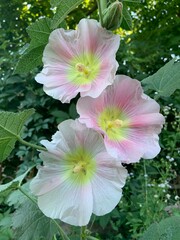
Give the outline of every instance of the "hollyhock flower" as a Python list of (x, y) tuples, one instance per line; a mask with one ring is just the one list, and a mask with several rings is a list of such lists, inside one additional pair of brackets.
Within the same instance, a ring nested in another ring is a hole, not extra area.
[(79, 23), (76, 30), (65, 30), (61, 28), (53, 31), (50, 35), (49, 42), (45, 48), (43, 55), (43, 60), (44, 66), (42, 72), (35, 77), (36, 81), (44, 85), (44, 91), (50, 96), (63, 102), (68, 102), (80, 92), (81, 96), (90, 96), (94, 98), (100, 95), (101, 93), (107, 86), (112, 84), (118, 65), (117, 61), (115, 59), (115, 54), (119, 47), (119, 43), (120, 39), (118, 35), (115, 35), (100, 26), (100, 25), (96, 20), (88, 19), (82, 19)]
[(150, 159), (155, 157), (159, 153), (160, 149), (158, 141), (158, 135), (160, 132), (165, 119), (159, 112), (160, 108), (158, 103), (143, 93), (143, 91), (139, 81), (130, 78), (130, 77), (122, 75), (117, 75), (114, 84), (108, 87), (96, 100), (89, 97), (79, 98), (77, 105), (77, 110), (80, 116), (79, 121), (86, 124), (87, 127), (95, 129), (104, 135), (104, 139), (107, 150), (112, 156), (119, 159), (123, 162), (128, 163), (137, 162), (141, 158)]
[(40, 156), (44, 164), (39, 170), (37, 175), (32, 181), (30, 185), (31, 190), (38, 198), (38, 206), (46, 216), (55, 219), (59, 219), (72, 225), (80, 226), (87, 225), (90, 219), (92, 213), (98, 215), (103, 215), (113, 210), (120, 200), (122, 193), (122, 187), (124, 186), (127, 173), (126, 169), (122, 167), (121, 163), (107, 153), (102, 136), (94, 130), (86, 128), (86, 126), (77, 120), (66, 120), (58, 126), (59, 129), (52, 138), (51, 142), (44, 140), (40, 142), (47, 148), (47, 151), (41, 151)]

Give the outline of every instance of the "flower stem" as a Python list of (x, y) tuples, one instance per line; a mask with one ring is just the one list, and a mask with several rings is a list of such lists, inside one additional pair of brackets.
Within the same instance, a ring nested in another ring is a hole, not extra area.
[(81, 229), (81, 234), (80, 232), (81, 236), (80, 234), (80, 240), (87, 240), (87, 234), (85, 233), (87, 233), (86, 229), (87, 231), (86, 226), (82, 226)]
[(148, 206), (147, 207), (148, 203), (148, 197), (147, 184), (147, 174), (145, 162), (147, 160), (143, 160), (144, 173), (145, 183), (144, 182), (145, 188), (145, 196), (146, 210), (147, 212), (147, 208)]
[(92, 220), (92, 222), (89, 228), (89, 230), (91, 230), (95, 221), (96, 217), (95, 214)]
[(107, 0), (100, 0), (100, 2), (102, 13), (107, 7)]
[(102, 9), (101, 0), (97, 0), (98, 9), (99, 13), (99, 18), (101, 25), (102, 27), (103, 25), (103, 17), (102, 12), (103, 10)]
[[(57, 226), (62, 239), (63, 240), (70, 240), (66, 234), (57, 222), (56, 220), (52, 219), (51, 219), (53, 223)], [(37, 202), (26, 192), (21, 188), (21, 185), (20, 187), (19, 185), (18, 190), (23, 194), (31, 201), (35, 204), (37, 205)]]
[(39, 146), (35, 144), (30, 143), (24, 140), (19, 136), (18, 139), (19, 142), (25, 145), (36, 149), (39, 150), (47, 151), (47, 149), (43, 147)]
[(31, 201), (35, 204), (37, 205), (37, 202), (27, 193), (21, 188), (21, 185), (20, 187), (19, 185), (18, 190), (23, 194)]
[(53, 240), (57, 240), (56, 235), (54, 235), (53, 238)]
[(51, 219), (56, 226), (58, 227), (59, 231), (60, 234), (63, 240), (71, 240), (69, 238), (64, 231), (57, 222), (56, 220), (52, 219)]

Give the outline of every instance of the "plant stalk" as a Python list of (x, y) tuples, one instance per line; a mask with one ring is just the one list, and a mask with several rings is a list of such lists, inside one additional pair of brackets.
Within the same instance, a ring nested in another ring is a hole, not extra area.
[(146, 169), (145, 160), (143, 160), (144, 173), (145, 183), (144, 182), (145, 186), (145, 195), (146, 209), (147, 211), (147, 209), (148, 205), (147, 207), (148, 203), (148, 197), (147, 184), (147, 173)]
[(18, 139), (19, 142), (27, 146), (34, 148), (38, 150), (47, 151), (47, 149), (38, 145), (30, 143), (24, 140), (19, 136)]
[(101, 4), (101, 0), (97, 0), (98, 9), (99, 13), (99, 19), (102, 27), (103, 25), (103, 14), (102, 13), (103, 11), (101, 7), (102, 7)]
[(37, 205), (37, 202), (27, 193), (21, 188), (21, 185), (20, 187), (19, 185), (18, 190), (23, 194), (31, 201), (35, 204)]
[(86, 226), (82, 226), (81, 229), (81, 234), (80, 232), (81, 236), (80, 234), (80, 240), (87, 240), (87, 236), (86, 232), (87, 234), (86, 230)]
[(100, 0), (100, 2), (102, 13), (107, 7), (107, 0)]

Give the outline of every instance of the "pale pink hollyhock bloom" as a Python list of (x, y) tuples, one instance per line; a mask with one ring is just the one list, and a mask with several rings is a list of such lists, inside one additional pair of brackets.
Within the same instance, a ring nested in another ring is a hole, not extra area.
[(142, 158), (149, 159), (153, 158), (158, 154), (160, 150), (158, 134), (160, 133), (165, 118), (159, 113), (160, 107), (158, 103), (143, 93), (143, 91), (139, 81), (136, 80), (124, 75), (117, 75), (113, 85), (107, 87), (107, 89), (97, 98), (95, 99), (88, 97), (78, 99), (77, 110), (80, 116), (79, 121), (86, 124), (88, 128), (93, 128), (103, 134), (106, 147), (109, 154), (125, 163), (131, 163), (139, 161)]
[(66, 120), (58, 126), (59, 129), (52, 138), (51, 142), (44, 140), (40, 142), (47, 148), (47, 152), (43, 150), (40, 154), (40, 157), (45, 165), (40, 168), (36, 177), (31, 181), (30, 186), (32, 193), (38, 197), (38, 205), (42, 212), (47, 216), (54, 219), (59, 219), (72, 225), (80, 226), (87, 225), (90, 219), (92, 213), (100, 216), (112, 211), (118, 203), (122, 194), (122, 187), (124, 186), (127, 175), (127, 171), (121, 164), (121, 163), (107, 153), (102, 136), (92, 129), (88, 129), (84, 124), (82, 124), (77, 120)]
[(100, 95), (101, 93), (107, 86), (112, 84), (114, 79), (118, 64), (115, 58), (115, 55), (119, 47), (120, 39), (119, 35), (115, 35), (100, 26), (100, 25), (96, 20), (88, 19), (82, 19), (79, 23), (76, 30), (65, 30), (61, 28), (53, 31), (50, 35), (49, 42), (45, 48), (43, 55), (43, 60), (44, 66), (42, 72), (35, 77), (36, 81), (44, 85), (44, 90), (46, 93), (54, 98), (67, 103), (80, 92), (81, 96), (90, 96), (94, 98)]

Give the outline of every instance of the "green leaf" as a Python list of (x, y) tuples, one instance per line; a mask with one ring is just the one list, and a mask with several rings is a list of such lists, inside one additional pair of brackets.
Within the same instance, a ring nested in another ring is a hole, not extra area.
[(18, 62), (18, 63), (14, 72), (15, 74), (19, 73), (17, 74), (27, 73), (36, 67), (40, 65), (42, 65), (42, 57), (44, 49), (45, 46), (43, 45), (40, 46), (30, 49), (32, 50), (28, 49), (25, 54), (24, 53)]
[(51, 28), (54, 29), (58, 27), (59, 25), (71, 11), (79, 5), (82, 1), (83, 0), (67, 0), (63, 2), (63, 4), (58, 5), (57, 10), (54, 16), (52, 21)]
[(164, 219), (159, 223), (154, 223), (149, 227), (140, 240), (155, 240), (159, 239), (164, 240), (179, 240), (180, 238), (180, 216), (174, 216)]
[(62, 3), (63, 3), (64, 0), (50, 0), (50, 3), (52, 7), (56, 7)]
[(76, 105), (73, 103), (72, 102), (69, 108), (69, 114), (70, 118), (75, 119), (77, 118), (78, 114), (76, 109)]
[(13, 149), (16, 141), (18, 140), (20, 134), (26, 120), (34, 113), (34, 109), (30, 109), (19, 113), (15, 113), (11, 112), (0, 111), (0, 161), (2, 161), (6, 159), (9, 155)]
[(23, 174), (19, 176), (10, 182), (5, 184), (0, 185), (0, 194), (4, 196), (6, 196), (14, 190), (18, 188), (21, 184), (23, 180), (31, 169), (32, 169), (32, 167), (30, 168)]
[(121, 26), (123, 29), (130, 30), (132, 29), (132, 19), (130, 13), (129, 13), (127, 5), (124, 3), (123, 4), (123, 8), (122, 12), (123, 20)]
[(122, 2), (127, 2), (138, 3), (142, 3), (142, 0), (125, 0)]
[(36, 67), (42, 65), (42, 60), (43, 52), (45, 47), (48, 42), (49, 36), (51, 32), (51, 28), (50, 27), (51, 23), (51, 19), (47, 18), (43, 18), (38, 20), (30, 25), (27, 29), (27, 31), (31, 39), (30, 45), (29, 46), (25, 51), (19, 60), (16, 66), (14, 73), (17, 74), (27, 73), (32, 70)]
[(58, 233), (58, 227), (54, 224), (53, 220), (45, 216), (39, 209), (37, 205), (28, 199), (26, 199), (16, 211), (14, 214), (12, 218), (12, 223), (13, 221), (12, 227), (14, 230), (14, 239), (23, 240), (38, 240), (42, 238), (45, 239), (51, 240), (53, 236), (53, 235)]
[(180, 89), (180, 61), (179, 63), (176, 59), (172, 59), (171, 61), (166, 64), (161, 68), (154, 74), (153, 75), (146, 78), (142, 81), (142, 84), (145, 84), (145, 89), (150, 89), (155, 90), (158, 94), (160, 96), (169, 97), (176, 89)]
[(102, 228), (105, 229), (105, 228), (110, 221), (111, 217), (111, 215), (109, 214), (107, 214), (102, 217), (100, 217), (100, 219), (99, 223)]
[(69, 114), (65, 112), (58, 110), (54, 110), (50, 113), (56, 118), (56, 121), (58, 124), (63, 121), (69, 119)]
[(87, 239), (92, 240), (101, 240), (99, 239), (91, 236), (87, 236)]
[(47, 18), (42, 18), (31, 24), (27, 29), (27, 31), (32, 40), (31, 44), (30, 42), (31, 47), (34, 46), (36, 46), (40, 44), (42, 45), (46, 45), (48, 42), (49, 36), (51, 32), (50, 26), (51, 24), (51, 19)]
[[(10, 206), (14, 205), (15, 208), (18, 208), (27, 198), (27, 196), (26, 196), (18, 189), (10, 193), (7, 199), (6, 198), (6, 203)], [(21, 189), (26, 192), (30, 191), (29, 190), (29, 187), (30, 181), (27, 181), (26, 183), (22, 185), (21, 183)]]
[(1, 212), (0, 215), (0, 234), (1, 238), (0, 239), (3, 240), (11, 240), (13, 238), (12, 233), (11, 225), (12, 225), (10, 212), (8, 209), (6, 212), (2, 214)]

